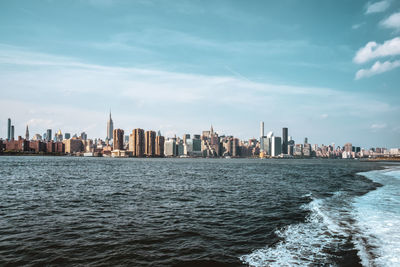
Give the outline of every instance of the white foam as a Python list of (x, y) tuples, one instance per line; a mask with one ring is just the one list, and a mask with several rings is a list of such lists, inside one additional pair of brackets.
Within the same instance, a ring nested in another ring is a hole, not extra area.
[[(284, 229), (275, 232), (283, 240), (272, 247), (268, 247), (256, 250), (250, 254), (239, 257), (243, 263), (253, 266), (276, 266), (311, 265), (316, 263), (324, 265), (330, 264), (329, 255), (326, 254), (326, 248), (332, 249), (335, 246), (341, 244), (347, 235), (337, 223), (335, 219), (331, 217), (332, 213), (325, 210), (324, 200), (320, 199), (316, 199), (302, 208), (310, 210), (310, 214), (304, 223), (291, 225)], [(337, 195), (333, 197), (341, 197)]]
[(356, 226), (360, 229), (359, 233), (355, 239), (355, 244), (359, 251), (359, 255), (364, 266), (400, 266), (400, 171), (397, 169), (395, 170), (374, 171), (362, 174), (376, 182), (382, 183), (383, 186), (360, 197), (354, 200), (354, 210), (353, 214), (356, 221)]

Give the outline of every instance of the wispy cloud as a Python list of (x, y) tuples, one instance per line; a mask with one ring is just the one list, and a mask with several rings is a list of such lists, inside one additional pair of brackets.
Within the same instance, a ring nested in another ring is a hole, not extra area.
[(379, 13), (385, 11), (390, 5), (390, 1), (385, 0), (377, 2), (373, 3), (368, 2), (370, 3), (367, 4), (367, 9), (365, 13), (368, 14), (375, 13)]
[(399, 55), (400, 53), (400, 37), (396, 37), (394, 38), (386, 41), (382, 44), (379, 44), (373, 41), (368, 43), (363, 47), (358, 50), (353, 60), (356, 64), (361, 64), (373, 59), (383, 57)]
[(330, 116), (328, 114), (324, 113), (323, 115), (322, 113), (320, 117), (323, 119), (326, 119)]
[(358, 29), (364, 25), (365, 23), (366, 22), (361, 22), (363, 23), (360, 23), (352, 25), (352, 29), (354, 30)]
[(390, 61), (386, 61), (382, 63), (379, 61), (375, 62), (373, 65), (370, 69), (361, 69), (356, 73), (355, 78), (357, 80), (367, 77), (373, 76), (382, 73), (389, 71), (396, 68), (400, 67), (400, 60), (397, 60), (392, 62)]
[(84, 3), (97, 7), (107, 8), (116, 4), (120, 1), (116, 0), (80, 0), (80, 2)]
[[(115, 114), (122, 114), (115, 118), (116, 126), (128, 130), (138, 127), (157, 129), (167, 132), (183, 133), (189, 129), (199, 133), (203, 127), (208, 125), (212, 116), (214, 122), (231, 134), (242, 133), (242, 139), (253, 135), (252, 124), (265, 117), (269, 118), (270, 127), (279, 126), (284, 122), (293, 127), (306, 130), (302, 125), (309, 123), (308, 119), (317, 117), (319, 122), (325, 122), (326, 114), (331, 114), (346, 119), (350, 116), (367, 119), (393, 110), (392, 106), (384, 102), (371, 98), (366, 94), (339, 91), (329, 88), (266, 83), (253, 81), (236, 72), (231, 76), (215, 76), (183, 73), (163, 70), (125, 67), (115, 67), (86, 63), (76, 59), (43, 54), (0, 45), (0, 82), (2, 86), (2, 100), (0, 104), (2, 112), (18, 106), (18, 120), (32, 123), (40, 134), (46, 127), (61, 128), (75, 133), (86, 129), (91, 136), (104, 136), (104, 125), (95, 123), (106, 119), (105, 112), (111, 107)], [(326, 130), (335, 131), (337, 127), (329, 125)], [(259, 118), (249, 121), (256, 113)], [(174, 125), (169, 129), (164, 125)], [(327, 102), (327, 97), (332, 100)]]
[(400, 12), (398, 12), (391, 15), (387, 18), (381, 21), (381, 23), (380, 23), (383, 27), (388, 28), (395, 29), (396, 31), (400, 30)]
[(370, 129), (374, 132), (385, 129), (387, 128), (387, 124), (385, 123), (374, 123), (376, 124), (372, 124), (370, 127)]

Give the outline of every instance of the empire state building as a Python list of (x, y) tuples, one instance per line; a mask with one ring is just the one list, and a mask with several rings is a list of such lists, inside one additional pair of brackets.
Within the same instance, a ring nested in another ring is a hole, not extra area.
[(111, 110), (110, 113), (109, 119), (107, 123), (107, 140), (112, 140), (113, 138), (113, 121), (111, 117)]

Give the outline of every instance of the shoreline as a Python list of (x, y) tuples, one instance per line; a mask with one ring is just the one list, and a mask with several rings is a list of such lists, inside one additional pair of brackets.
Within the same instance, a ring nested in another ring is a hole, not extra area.
[(37, 156), (60, 157), (73, 157), (96, 158), (125, 158), (148, 159), (248, 159), (271, 160), (316, 160), (314, 159), (323, 160), (336, 160), (351, 161), (356, 160), (362, 162), (393, 162), (400, 163), (400, 157), (389, 157), (367, 158), (338, 158), (316, 157), (281, 157), (272, 157), (268, 158), (252, 157), (199, 157), (146, 157), (124, 157), (100, 156), (85, 156), (82, 154), (78, 155), (74, 154), (56, 153), (29, 153), (13, 152), (9, 151), (0, 153), (0, 157), (3, 156), (30, 156), (34, 157)]

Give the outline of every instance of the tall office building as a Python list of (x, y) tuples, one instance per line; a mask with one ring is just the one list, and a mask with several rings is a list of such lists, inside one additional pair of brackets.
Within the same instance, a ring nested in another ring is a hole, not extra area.
[(145, 148), (144, 139), (144, 130), (139, 128), (138, 128), (133, 130), (129, 137), (129, 151), (132, 151), (133, 156), (138, 157), (143, 157), (144, 155), (144, 146)]
[(275, 157), (281, 154), (282, 152), (281, 150), (282, 146), (281, 141), (281, 137), (273, 136), (271, 140), (271, 156)]
[(8, 125), (7, 140), (10, 141), (11, 139), (11, 120), (12, 119), (8, 118)]
[(264, 123), (262, 120), (260, 123), (260, 151), (264, 151)]
[(184, 134), (183, 137), (183, 141), (185, 145), (187, 142), (187, 140), (191, 139), (190, 138), (190, 134)]
[(84, 132), (82, 132), (80, 136), (82, 140), (87, 140), (87, 134)]
[(107, 139), (109, 140), (113, 139), (113, 121), (111, 116), (111, 112), (110, 110), (109, 119), (107, 123)]
[(52, 130), (51, 129), (47, 129), (46, 134), (46, 139), (48, 142), (51, 141), (52, 135)]
[(154, 157), (155, 155), (155, 142), (156, 132), (154, 131), (146, 131), (145, 134), (145, 155), (148, 157)]
[(63, 140), (63, 135), (61, 131), (61, 129), (59, 129), (59, 130), (55, 135), (54, 141), (57, 142), (62, 142)]
[(349, 153), (353, 152), (352, 151), (352, 147), (353, 149), (352, 143), (346, 143), (344, 146), (344, 150)]
[(29, 140), (29, 133), (28, 124), (26, 127), (25, 139), (28, 140)]
[(193, 135), (193, 140), (192, 138), (193, 144), (193, 152), (201, 152), (201, 136), (199, 135)]
[(263, 137), (259, 140), (261, 140), (260, 145), (260, 151), (264, 151), (265, 154), (270, 155), (270, 142), (271, 142), (270, 138), (266, 137)]
[(260, 137), (263, 137), (264, 135), (264, 123), (262, 120), (260, 123)]
[(308, 138), (306, 136), (304, 139), (304, 144), (308, 144)]
[(266, 138), (263, 138), (264, 151), (267, 155), (271, 156), (272, 154), (271, 147), (272, 149), (272, 138), (274, 135), (275, 134), (271, 131), (267, 134)]
[(311, 145), (307, 143), (305, 143), (303, 147), (303, 156), (306, 157), (310, 157), (311, 155), (312, 150), (311, 149)]
[(158, 157), (163, 157), (164, 155), (164, 146), (165, 138), (159, 134), (158, 136), (157, 134), (156, 140), (155, 151), (155, 155)]
[(176, 142), (172, 139), (165, 141), (165, 145), (164, 150), (165, 156), (176, 156), (177, 151), (176, 146)]
[(282, 154), (288, 154), (288, 127), (287, 129), (286, 127), (282, 129)]
[(286, 153), (292, 156), (294, 155), (294, 148), (295, 144), (294, 139), (293, 141), (291, 137), (290, 136), (288, 143), (288, 153)]
[(14, 134), (14, 125), (11, 125), (11, 140), (14, 140), (15, 139)]
[(113, 140), (114, 138), (113, 145), (113, 150), (123, 150), (124, 138), (124, 131), (121, 129), (114, 129), (113, 132)]

